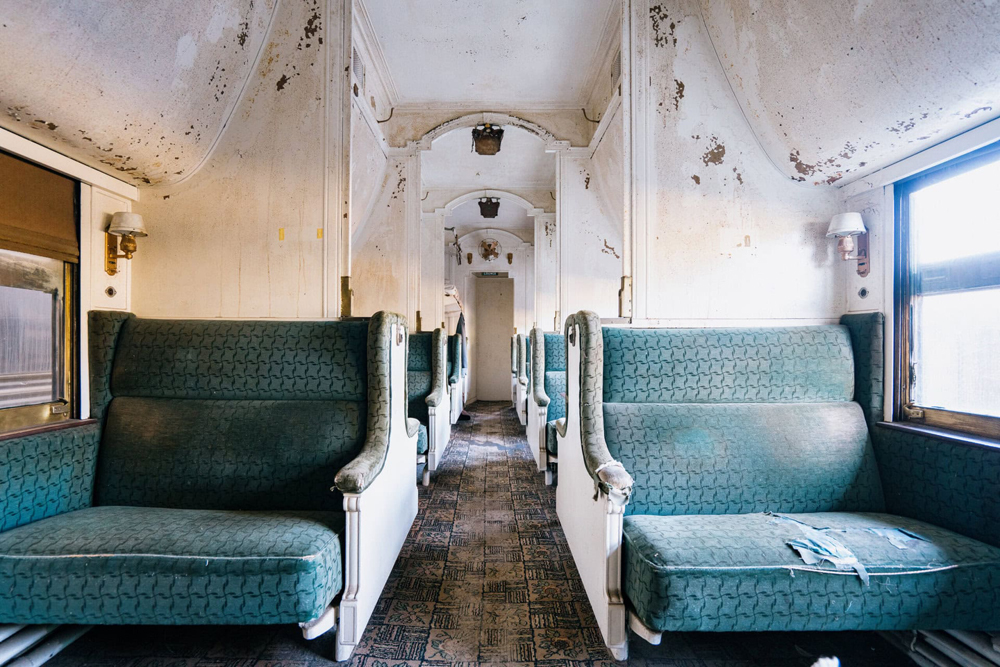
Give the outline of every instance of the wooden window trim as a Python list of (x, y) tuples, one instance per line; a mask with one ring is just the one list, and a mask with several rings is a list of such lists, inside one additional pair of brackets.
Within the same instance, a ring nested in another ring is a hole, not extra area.
[[(896, 183), (894, 189), (895, 229), (894, 304), (893, 415), (894, 423), (929, 427), (929, 431), (941, 430), (985, 438), (991, 442), (1000, 442), (1000, 418), (916, 405), (912, 401), (910, 395), (911, 386), (912, 274), (910, 267), (909, 195), (916, 190), (915, 184), (925, 187), (1000, 159), (1000, 143), (995, 143), (927, 170)], [(948, 291), (963, 291), (985, 286), (984, 280), (992, 281), (1000, 263), (1000, 257), (987, 256), (980, 264), (985, 264), (977, 270), (970, 268), (954, 284), (941, 282), (921, 293), (936, 293)]]

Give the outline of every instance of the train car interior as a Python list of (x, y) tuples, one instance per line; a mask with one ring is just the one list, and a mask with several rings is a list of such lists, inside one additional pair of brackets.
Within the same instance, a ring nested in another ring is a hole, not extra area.
[(1000, 2), (976, 0), (0, 0), (0, 667), (488, 667), (1000, 667)]

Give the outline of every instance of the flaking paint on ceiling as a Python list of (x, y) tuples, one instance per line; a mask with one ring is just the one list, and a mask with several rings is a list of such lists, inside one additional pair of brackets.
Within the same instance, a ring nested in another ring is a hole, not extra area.
[[(732, 88), (752, 128), (773, 163), (791, 179), (820, 185), (845, 183), (876, 170), (1000, 115), (1000, 11), (993, 0), (924, 0), (902, 3), (897, 0), (758, 0), (746, 3), (701, 1), (702, 12), (715, 47)], [(655, 4), (650, 17), (654, 48), (675, 48), (676, 40), (670, 41), (671, 17), (659, 15), (664, 6)]]
[[(202, 163), (224, 127), (265, 39), (277, 0), (222, 0), (194, 3), (187, 0), (163, 0), (153, 3), (54, 0), (43, 2), (17, 0), (0, 3), (0, 126), (110, 174), (141, 185), (178, 182)], [(298, 48), (309, 48), (309, 31), (306, 25)]]

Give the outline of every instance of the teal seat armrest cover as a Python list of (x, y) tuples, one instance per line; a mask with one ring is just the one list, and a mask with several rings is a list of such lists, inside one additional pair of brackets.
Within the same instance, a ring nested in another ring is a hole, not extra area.
[(448, 365), (447, 369), (448, 377), (448, 382), (453, 385), (459, 382), (463, 374), (462, 369), (462, 344), (461, 335), (457, 333), (448, 337)]
[[(623, 587), (627, 600), (645, 625), (657, 631), (762, 631), (950, 629), (1000, 630), (1000, 549), (914, 519), (876, 513), (836, 513), (769, 515), (756, 513), (736, 515), (630, 516), (624, 519)], [(805, 535), (803, 528), (813, 528), (842, 544), (863, 567), (868, 583), (850, 566), (840, 571), (824, 561), (809, 566), (789, 544)]]
[(431, 377), (431, 385), (429, 394), (425, 398), (426, 404), (430, 407), (436, 407), (446, 404), (448, 399), (448, 377), (446, 368), (448, 353), (448, 338), (443, 329), (438, 328), (432, 334)]
[[(605, 440), (604, 412), (602, 402), (604, 393), (605, 367), (601, 324), (599, 316), (591, 311), (580, 311), (566, 319), (564, 331), (568, 341), (577, 336), (580, 353), (579, 386), (579, 401), (581, 442), (585, 467), (599, 489), (608, 494), (615, 493), (627, 501), (632, 492), (633, 480), (626, 467), (620, 464), (612, 455)], [(558, 420), (556, 427), (560, 434), (565, 435), (566, 420)]]
[(541, 329), (534, 327), (529, 334), (532, 352), (529, 360), (531, 368), (531, 379), (530, 388), (533, 402), (540, 407), (548, 407), (551, 398), (546, 394), (545, 379), (545, 339)]
[(844, 315), (840, 322), (850, 330), (854, 350), (856, 373), (856, 400), (861, 405), (871, 429), (873, 444), (882, 479), (887, 509), (893, 513), (926, 521), (1000, 547), (1000, 454), (1000, 448), (948, 442), (934, 437), (894, 430), (876, 425), (882, 420), (884, 396), (884, 352), (885, 318), (881, 313)]
[(39, 520), (91, 506), (96, 463), (100, 438), (100, 424), (88, 423), (77, 426), (0, 440), (0, 532)]
[[(391, 379), (391, 360), (392, 348), (396, 343), (393, 331), (398, 331), (404, 345), (408, 345), (406, 318), (399, 314), (380, 311), (371, 317), (368, 324), (367, 353), (367, 421), (366, 438), (362, 449), (354, 459), (338, 472), (335, 481), (336, 488), (343, 493), (362, 493), (383, 469), (389, 449), (390, 439), (392, 394), (394, 390)], [(407, 438), (417, 436), (415, 420), (406, 419), (405, 426)], [(405, 385), (402, 389), (405, 400), (406, 392)]]
[(141, 624), (185, 625), (194, 624), (268, 624), (308, 622), (320, 616), (342, 588), (342, 558), (339, 534), (344, 530), (342, 512), (242, 512), (109, 506), (88, 508), (52, 517), (0, 533), (0, 623)]
[(422, 424), (418, 424), (417, 439), (417, 454), (422, 455), (427, 454), (429, 447), (429, 441), (427, 427)]

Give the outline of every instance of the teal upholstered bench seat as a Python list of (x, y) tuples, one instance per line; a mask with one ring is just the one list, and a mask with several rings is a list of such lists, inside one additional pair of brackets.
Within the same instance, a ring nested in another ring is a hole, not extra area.
[(345, 521), (343, 513), (278, 511), (244, 512), (143, 507), (103, 506), (82, 509), (33, 522), (0, 534), (0, 605), (5, 623), (141, 624), (270, 624), (307, 622), (320, 616), (343, 585), (340, 535)]
[(546, 423), (546, 448), (549, 453), (554, 456), (558, 455), (557, 421), (557, 420), (553, 420)]
[[(659, 631), (873, 630), (928, 628), (973, 629), (1000, 628), (1000, 608), (995, 605), (1000, 584), (1000, 549), (925, 522), (887, 514), (827, 512), (823, 513), (772, 515), (760, 513), (731, 515), (629, 516), (624, 519), (624, 591), (636, 614), (647, 627)], [(804, 537), (803, 525), (822, 529), (849, 550), (865, 568), (869, 580), (866, 585), (854, 569), (838, 570), (826, 561), (809, 566), (788, 543)]]
[(423, 455), (427, 453), (429, 449), (427, 427), (421, 423), (418, 428), (417, 441), (417, 452), (419, 455)]

